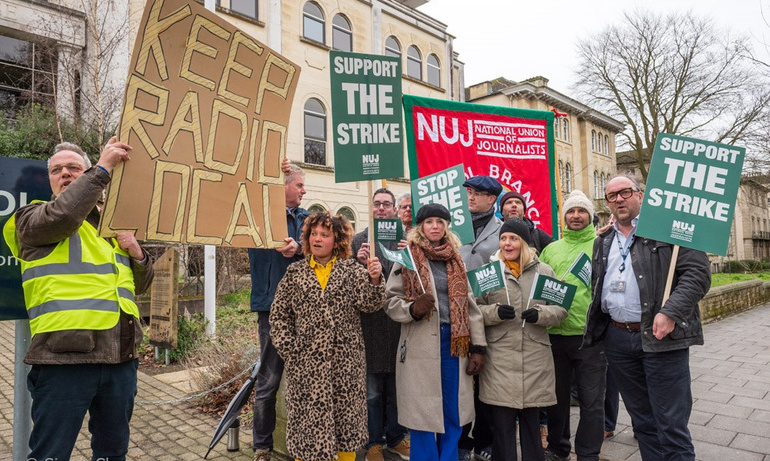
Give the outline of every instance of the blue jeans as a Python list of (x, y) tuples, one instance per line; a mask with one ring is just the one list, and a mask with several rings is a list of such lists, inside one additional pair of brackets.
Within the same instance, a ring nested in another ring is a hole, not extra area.
[(685, 349), (663, 352), (643, 352), (641, 341), (642, 333), (628, 331), (610, 324), (607, 328), (605, 342), (605, 354), (614, 379), (630, 415), (643, 461), (671, 461), (694, 460), (695, 456), (691, 436), (687, 427), (692, 407), (691, 380), (689, 366), (689, 349)]
[(129, 438), (129, 424), (132, 416), (137, 387), (138, 359), (118, 364), (44, 365), (33, 365), (28, 375), (27, 384), (33, 400), (31, 411), (34, 426), (29, 441), (31, 451), (27, 459), (37, 460), (54, 459), (58, 461), (69, 460), (87, 411), (90, 416), (88, 428), (91, 435), (92, 460), (124, 461), (128, 452)]
[(610, 432), (614, 432), (616, 428), (618, 414), (619, 412), (619, 392), (609, 369), (608, 368), (606, 379), (606, 391), (604, 405), (604, 431)]
[(459, 456), (458, 449), (458, 444), (462, 430), (459, 418), (459, 405), (458, 401), (459, 385), (459, 358), (451, 356), (450, 350), (451, 334), (451, 327), (447, 324), (441, 324), (441, 376), (443, 409), (444, 433), (440, 434), (412, 429), (410, 443), (410, 461), (457, 461)]
[(253, 418), (253, 449), (273, 449), (273, 434), (276, 423), (276, 397), (284, 369), (284, 363), (271, 341), (270, 335), (269, 312), (258, 311), (258, 332), (260, 344), (260, 365), (255, 384), (255, 392)]
[(406, 437), (406, 429), (398, 423), (398, 417), (395, 372), (391, 373), (367, 373), (367, 402), (368, 420), (369, 442), (366, 448), (383, 443), (383, 437), (388, 446), (393, 447), (400, 443)]

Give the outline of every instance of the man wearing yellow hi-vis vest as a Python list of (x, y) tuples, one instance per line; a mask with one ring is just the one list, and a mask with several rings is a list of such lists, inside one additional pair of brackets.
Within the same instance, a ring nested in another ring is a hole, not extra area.
[(128, 159), (131, 147), (112, 138), (102, 151), (98, 162), (94, 167), (81, 148), (71, 143), (58, 144), (47, 164), (53, 197), (50, 202), (34, 202), (18, 210), (4, 226), (3, 235), (11, 250), (20, 263), (25, 301), (33, 339), (24, 361), (32, 366), (27, 382), (32, 398), (33, 428), (28, 459), (42, 460), (46, 459), (69, 460), (86, 412), (90, 415), (89, 428), (94, 459), (125, 460), (128, 449), (130, 421), (137, 389), (137, 347), (142, 338), (139, 313), (134, 297), (149, 288), (153, 274), (150, 258), (130, 232), (121, 232), (114, 238), (106, 239), (99, 236), (97, 230), (103, 193), (114, 167)]

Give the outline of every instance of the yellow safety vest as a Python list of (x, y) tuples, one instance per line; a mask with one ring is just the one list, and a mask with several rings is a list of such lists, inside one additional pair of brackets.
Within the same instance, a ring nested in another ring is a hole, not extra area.
[(128, 253), (120, 248), (114, 238), (111, 244), (99, 236), (96, 229), (85, 220), (76, 234), (60, 242), (48, 256), (34, 261), (27, 261), (20, 258), (20, 249), (16, 239), (15, 213), (6, 223), (3, 230), (4, 237), (14, 256), (20, 261), (23, 291), (32, 334), (76, 329), (85, 330), (106, 330), (112, 328), (118, 323), (121, 310), (139, 319), (139, 310), (134, 300), (135, 286)]

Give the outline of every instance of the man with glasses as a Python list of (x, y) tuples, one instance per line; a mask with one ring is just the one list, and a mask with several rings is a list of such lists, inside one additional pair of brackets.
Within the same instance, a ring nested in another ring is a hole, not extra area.
[(682, 247), (676, 260), (670, 297), (664, 302), (664, 293), (672, 255), (672, 245), (635, 235), (643, 194), (637, 181), (628, 176), (617, 176), (608, 183), (605, 190), (605, 198), (616, 222), (597, 238), (594, 247), (592, 276), (594, 291), (593, 299), (588, 312), (583, 348), (603, 342), (608, 365), (630, 415), (642, 458), (646, 461), (678, 461), (695, 459), (694, 446), (687, 426), (692, 407), (691, 379), (689, 368), (689, 346), (704, 344), (698, 303), (710, 287), (710, 271), (708, 258), (703, 252)]
[(405, 235), (412, 228), (413, 224), (413, 217), (411, 201), (411, 194), (407, 192), (398, 197), (397, 204), (398, 202), (398, 210), (397, 214), (400, 219), (404, 228)]
[[(361, 325), (364, 339), (367, 370), (367, 401), (369, 440), (367, 445), (366, 461), (384, 461), (383, 449), (387, 446), (387, 450), (404, 460), (409, 461), (409, 442), (406, 438), (406, 429), (398, 424), (398, 413), (396, 397), (395, 363), (400, 333), (400, 324), (390, 319), (383, 310), (372, 313), (361, 313)], [(397, 213), (395, 195), (387, 189), (381, 188), (374, 192), (372, 200), (375, 219), (394, 219)], [(368, 227), (355, 235), (352, 242), (353, 253), (360, 264), (366, 266), (372, 250), (368, 244), (369, 232)], [(380, 248), (376, 245), (375, 254), (380, 260), (385, 278), (389, 278), (393, 263), (382, 256)], [(404, 246), (406, 241), (399, 242), (382, 242), (387, 249), (394, 250)]]
[[(460, 247), (460, 253), (467, 270), (476, 269), (488, 263), (490, 256), (499, 250), (499, 230), (503, 222), (495, 216), (495, 205), (497, 198), (502, 191), (502, 187), (498, 181), (488, 176), (474, 176), (465, 181), (463, 186), (467, 188), (468, 196), (468, 204), (471, 215), (476, 241)], [(459, 443), (460, 449), (460, 461), (469, 460), (474, 451), (477, 458), (486, 461), (491, 459), (492, 434), (490, 424), (489, 406), (478, 399), (478, 376), (474, 376), (474, 404), (476, 416), (473, 426), (473, 439), (469, 437), (471, 424), (463, 428), (463, 432)]]

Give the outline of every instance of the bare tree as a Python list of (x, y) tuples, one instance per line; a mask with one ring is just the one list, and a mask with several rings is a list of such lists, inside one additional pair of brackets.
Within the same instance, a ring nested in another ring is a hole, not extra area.
[(760, 141), (763, 122), (767, 122), (770, 97), (770, 82), (741, 51), (750, 48), (746, 38), (730, 36), (729, 32), (718, 28), (709, 20), (689, 13), (674, 13), (666, 16), (641, 11), (626, 14), (623, 24), (610, 26), (598, 34), (578, 43), (581, 58), (576, 89), (585, 98), (626, 124), (626, 130), (620, 134), (621, 148), (631, 149), (646, 182), (649, 161), (657, 134), (661, 132), (698, 137), (729, 144), (753, 145)]

